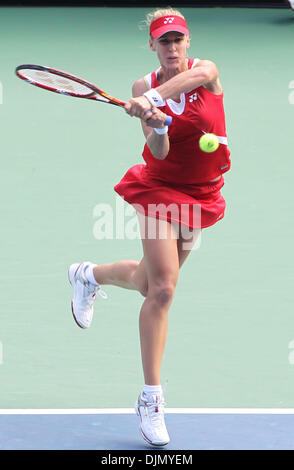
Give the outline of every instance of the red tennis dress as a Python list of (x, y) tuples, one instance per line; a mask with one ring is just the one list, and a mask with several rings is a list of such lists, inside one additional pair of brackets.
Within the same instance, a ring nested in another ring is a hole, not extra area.
[[(156, 159), (152, 154), (146, 142), (142, 153), (145, 163), (132, 166), (123, 177), (119, 183), (115, 185), (114, 190), (138, 211), (146, 215), (167, 220), (194, 229), (204, 228), (213, 225), (224, 216), (226, 203), (220, 191), (224, 184), (223, 174), (231, 168), (230, 152), (227, 146), (227, 139), (223, 101), (223, 94), (217, 95), (201, 86), (187, 93), (182, 93), (180, 103), (167, 99), (164, 106), (158, 108), (173, 118), (168, 130), (170, 149), (167, 157), (163, 160)], [(203, 152), (199, 146), (199, 139), (205, 133), (212, 133), (218, 136), (220, 144), (217, 150), (212, 153)], [(155, 88), (159, 86), (157, 75), (159, 69), (144, 78), (150, 87)], [(187, 60), (189, 69), (195, 65), (199, 59), (191, 59)], [(210, 181), (220, 176), (219, 180), (210, 183)]]

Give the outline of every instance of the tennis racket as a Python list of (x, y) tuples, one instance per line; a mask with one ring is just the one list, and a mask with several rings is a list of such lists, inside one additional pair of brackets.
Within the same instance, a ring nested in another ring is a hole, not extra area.
[[(124, 107), (126, 103), (108, 94), (89, 82), (69, 73), (49, 67), (28, 64), (16, 66), (15, 74), (21, 79), (26, 81), (31, 84), (49, 91), (78, 98), (84, 98), (110, 104), (121, 107)], [(172, 116), (167, 116), (165, 123), (165, 125), (170, 125), (172, 120)]]

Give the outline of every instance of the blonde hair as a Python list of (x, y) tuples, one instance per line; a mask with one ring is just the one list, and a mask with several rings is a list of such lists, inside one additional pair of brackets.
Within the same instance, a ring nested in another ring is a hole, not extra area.
[[(140, 30), (144, 30), (148, 29), (149, 30), (151, 23), (157, 19), (163, 16), (171, 16), (169, 15), (179, 16), (184, 19), (185, 19), (184, 15), (178, 10), (172, 7), (167, 6), (169, 7), (163, 8), (157, 8), (154, 10), (146, 14), (145, 18), (146, 19), (139, 22), (138, 26)], [(150, 34), (150, 39), (153, 40), (152, 36)], [(191, 34), (189, 36), (191, 39)]]
[(157, 19), (163, 16), (167, 16), (172, 15), (179, 16), (185, 19), (183, 14), (178, 10), (171, 7), (169, 7), (162, 9), (158, 8), (146, 14), (145, 24), (149, 27), (152, 22)]

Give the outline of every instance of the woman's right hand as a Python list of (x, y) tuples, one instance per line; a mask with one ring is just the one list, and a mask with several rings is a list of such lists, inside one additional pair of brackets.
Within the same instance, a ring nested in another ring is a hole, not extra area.
[(151, 110), (152, 106), (148, 100), (145, 96), (137, 96), (139, 97), (132, 98), (125, 104), (124, 108), (127, 113), (131, 116), (134, 116), (139, 118), (144, 119), (145, 115), (147, 111)]

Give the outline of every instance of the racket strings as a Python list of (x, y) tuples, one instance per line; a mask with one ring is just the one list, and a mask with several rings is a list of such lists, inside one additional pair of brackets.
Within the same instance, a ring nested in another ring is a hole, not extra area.
[(22, 69), (21, 73), (28, 81), (56, 89), (61, 93), (70, 93), (79, 95), (84, 96), (88, 96), (93, 94), (93, 90), (86, 86), (74, 80), (55, 74), (52, 72), (43, 71), (31, 69)]

